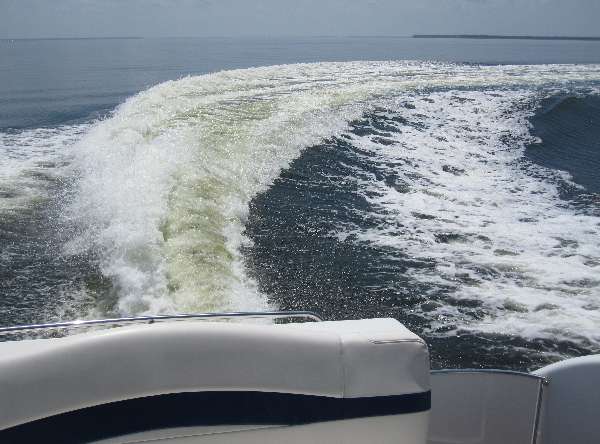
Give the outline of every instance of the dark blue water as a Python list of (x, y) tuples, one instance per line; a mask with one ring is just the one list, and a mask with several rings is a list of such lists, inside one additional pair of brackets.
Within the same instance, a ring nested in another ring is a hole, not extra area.
[(541, 138), (541, 143), (531, 146), (527, 151), (528, 157), (540, 164), (555, 169), (561, 169), (567, 171), (571, 174), (573, 182), (584, 188), (576, 191), (598, 195), (600, 190), (600, 97), (596, 96), (587, 97), (567, 96), (559, 96), (547, 100), (543, 103), (539, 112), (532, 120), (534, 128), (533, 134)]
[[(592, 237), (600, 214), (600, 102), (597, 82), (578, 73), (577, 81), (560, 81), (548, 87), (455, 88), (423, 89), (399, 105), (371, 109), (348, 124), (347, 131), (307, 147), (266, 190), (253, 197), (244, 233), (250, 241), (242, 249), (246, 271), (272, 303), (283, 309), (315, 310), (330, 320), (385, 316), (397, 318), (429, 342), (435, 367), (496, 367), (529, 370), (567, 356), (579, 356), (600, 351), (600, 280), (589, 276), (600, 269), (599, 243)], [(258, 66), (329, 61), (377, 60), (432, 60), (481, 65), (518, 64), (600, 64), (600, 42), (381, 38), (342, 38), (254, 39), (0, 40), (0, 204), (0, 243), (0, 325), (118, 314), (119, 288), (107, 275), (98, 258), (104, 251), (64, 254), (64, 247), (89, 227), (77, 225), (76, 217), (64, 215), (64, 203), (73, 199), (78, 178), (70, 176), (62, 151), (93, 129), (94, 122), (110, 118), (116, 107), (137, 93), (162, 82), (211, 72)], [(573, 306), (573, 330), (563, 318), (555, 331), (552, 327), (563, 308)], [(514, 319), (514, 331), (499, 332), (484, 325)], [(521, 264), (541, 259), (546, 270), (523, 270)], [(484, 120), (497, 106), (504, 106), (495, 121)], [(529, 125), (530, 136), (541, 138), (538, 144), (521, 132)], [(563, 268), (573, 275), (552, 279)], [(512, 114), (525, 116), (522, 121), (509, 121)], [(520, 240), (535, 239), (520, 250)], [(497, 172), (499, 181), (485, 182)]]

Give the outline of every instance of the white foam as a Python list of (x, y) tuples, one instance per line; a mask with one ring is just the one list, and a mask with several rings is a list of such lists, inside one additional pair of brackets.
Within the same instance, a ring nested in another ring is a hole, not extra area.
[[(448, 287), (459, 304), (442, 304), (432, 312), (430, 304), (424, 314), (432, 323), (432, 334), (440, 327), (454, 326), (451, 334), (461, 329), (518, 335), (529, 338), (547, 337), (600, 344), (600, 218), (580, 213), (559, 198), (557, 182), (570, 179), (566, 173), (548, 170), (531, 164), (523, 158), (525, 144), (534, 141), (529, 134), (527, 117), (532, 114), (535, 101), (548, 92), (498, 89), (493, 91), (447, 91), (409, 98), (415, 109), (406, 109), (401, 101), (386, 104), (410, 122), (421, 126), (399, 125), (403, 133), (392, 135), (398, 145), (382, 146), (368, 137), (355, 137), (354, 143), (382, 165), (399, 164), (386, 170), (409, 184), (411, 191), (405, 194), (376, 179), (361, 182), (360, 187), (366, 198), (378, 208), (379, 227), (366, 230), (351, 230), (358, 240), (393, 247), (414, 259), (431, 260), (436, 264), (434, 269), (414, 267), (406, 273), (433, 290)], [(460, 308), (460, 300), (475, 300), (483, 303), (477, 317)], [(511, 140), (505, 144), (502, 138), (508, 136)]]
[[(269, 304), (245, 272), (239, 249), (244, 240), (243, 231), (250, 200), (269, 186), (283, 168), (305, 148), (343, 130), (349, 120), (358, 116), (382, 96), (399, 95), (430, 88), (539, 86), (600, 79), (600, 66), (483, 67), (414, 62), (358, 62), (291, 65), (231, 71), (167, 82), (133, 97), (116, 110), (114, 117), (100, 123), (75, 146), (73, 168), (78, 177), (78, 189), (67, 213), (83, 230), (68, 246), (70, 252), (94, 251), (101, 257), (103, 273), (115, 282), (119, 297), (119, 310), (123, 313), (263, 308)], [(446, 204), (431, 197), (427, 203), (443, 211)], [(477, 187), (472, 177), (464, 186)], [(450, 186), (440, 192), (453, 193)], [(448, 197), (460, 200), (459, 194)]]
[(80, 138), (88, 125), (63, 126), (54, 128), (40, 128), (20, 131), (0, 133), (0, 213), (12, 212), (26, 209), (36, 202), (48, 198), (48, 180), (54, 180), (62, 176), (62, 168), (67, 160), (68, 152), (67, 148)]

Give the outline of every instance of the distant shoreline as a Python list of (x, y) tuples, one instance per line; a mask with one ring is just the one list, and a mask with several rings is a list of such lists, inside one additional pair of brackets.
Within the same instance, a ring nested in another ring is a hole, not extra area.
[(600, 41), (600, 37), (570, 36), (546, 36), (524, 35), (501, 35), (455, 34), (414, 34), (412, 38), (425, 38), (430, 39), (441, 38), (450, 39), (448, 38), (459, 39), (485, 39), (489, 40), (494, 39), (531, 40), (556, 40), (579, 41)]

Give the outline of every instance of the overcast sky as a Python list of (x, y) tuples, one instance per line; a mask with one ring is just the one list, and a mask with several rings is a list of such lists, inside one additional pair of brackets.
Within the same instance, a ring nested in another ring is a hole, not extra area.
[(488, 33), (556, 35), (600, 35), (600, 0), (0, 0), (0, 38), (143, 36), (220, 36), (339, 35), (408, 35), (416, 33)]

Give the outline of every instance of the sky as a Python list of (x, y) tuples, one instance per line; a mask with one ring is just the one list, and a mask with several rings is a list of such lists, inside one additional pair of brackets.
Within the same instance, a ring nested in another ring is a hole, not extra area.
[(83, 37), (137, 36), (144, 37), (223, 36), (311, 36), (376, 35), (397, 36), (419, 33), (463, 33), (561, 35), (600, 35), (600, 0), (0, 0), (0, 38)]

